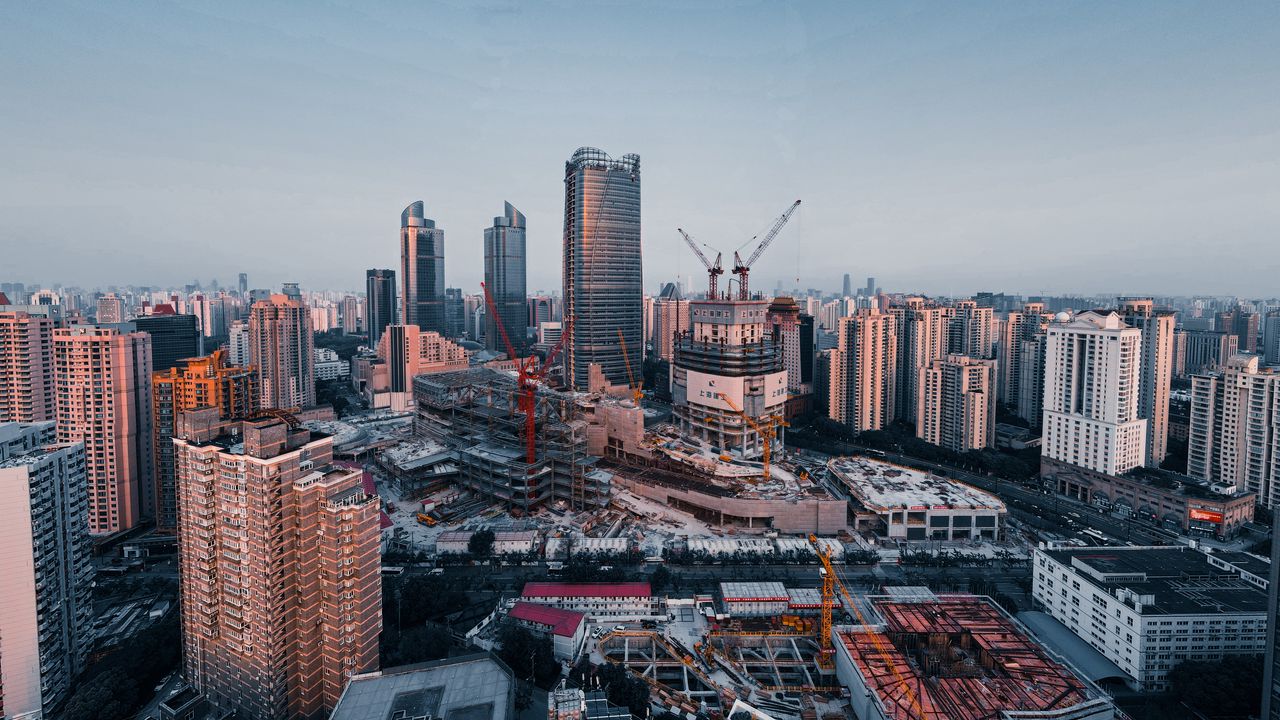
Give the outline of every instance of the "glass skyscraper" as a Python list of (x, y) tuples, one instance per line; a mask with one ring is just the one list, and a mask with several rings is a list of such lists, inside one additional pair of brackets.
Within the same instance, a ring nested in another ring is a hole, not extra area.
[(404, 209), (401, 219), (401, 243), (402, 257), (401, 276), (403, 299), (402, 323), (419, 326), (420, 330), (446, 333), (444, 305), (445, 291), (444, 268), (444, 230), (435, 227), (435, 220), (424, 218), (424, 202), (416, 201)]
[(365, 310), (366, 316), (365, 329), (369, 336), (368, 345), (372, 348), (376, 348), (383, 332), (388, 325), (395, 324), (396, 320), (395, 306), (397, 299), (395, 272), (389, 269), (369, 269), (366, 273), (366, 303)]
[(493, 226), (484, 230), (484, 274), (486, 287), (493, 300), (497, 313), (485, 312), (485, 348), (492, 351), (506, 352), (506, 346), (495, 323), (500, 320), (516, 354), (521, 357), (528, 355), (526, 287), (526, 217), (506, 201), (503, 216), (495, 217)]
[(563, 248), (563, 285), (566, 323), (570, 323), (571, 340), (565, 345), (567, 378), (573, 389), (587, 389), (589, 364), (598, 363), (611, 384), (627, 385), (628, 373), (619, 334), (625, 339), (634, 376), (639, 377), (643, 351), (643, 306), (641, 244), (640, 157), (629, 153), (616, 160), (598, 149), (585, 147), (577, 149), (566, 164)]

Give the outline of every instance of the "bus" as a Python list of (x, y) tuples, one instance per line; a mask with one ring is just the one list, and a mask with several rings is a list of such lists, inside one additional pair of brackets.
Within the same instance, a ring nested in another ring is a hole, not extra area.
[(385, 566), (381, 566), (381, 574), (385, 576), (397, 576), (403, 574), (405, 570), (404, 567), (398, 566)]
[(1101, 532), (1093, 528), (1085, 528), (1080, 533), (1094, 540), (1100, 545), (1106, 545), (1110, 544), (1110, 540)]

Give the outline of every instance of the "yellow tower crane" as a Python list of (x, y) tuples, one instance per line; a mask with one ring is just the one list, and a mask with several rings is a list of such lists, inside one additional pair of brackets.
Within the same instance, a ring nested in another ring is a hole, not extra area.
[(641, 385), (637, 383), (631, 367), (626, 341), (620, 328), (618, 328), (617, 332), (621, 347), (628, 376), (629, 385), (632, 395), (633, 400), (638, 407), (640, 406), (644, 393)]
[(924, 720), (925, 715), (917, 694), (899, 670), (881, 633), (871, 630), (859, 606), (852, 598), (845, 585), (837, 576), (831, 560), (830, 549), (820, 543), (815, 535), (810, 535), (809, 540), (819, 558), (822, 581), (821, 615), (819, 631), (819, 664), (826, 669), (832, 667), (834, 652), (831, 635), (833, 609), (835, 602), (835, 589), (839, 589), (848, 607), (862, 627), (867, 628), (867, 634), (871, 639), (883, 664), (890, 669), (903, 693), (909, 698), (914, 716), (918, 720)]
[(766, 481), (771, 480), (771, 456), (773, 443), (777, 435), (777, 428), (790, 426), (783, 417), (777, 414), (772, 414), (766, 417), (763, 424), (757, 422), (743, 411), (739, 406), (724, 393), (718, 393), (718, 396), (760, 436), (763, 442), (763, 474)]

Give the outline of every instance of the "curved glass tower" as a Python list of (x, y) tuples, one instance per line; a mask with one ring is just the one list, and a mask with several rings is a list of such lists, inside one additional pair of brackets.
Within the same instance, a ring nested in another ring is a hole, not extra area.
[(515, 352), (520, 358), (528, 354), (528, 341), (527, 337), (528, 315), (526, 295), (526, 217), (506, 201), (503, 216), (495, 217), (493, 226), (484, 230), (485, 285), (493, 299), (498, 315), (486, 311), (484, 344), (487, 350), (506, 353), (507, 348), (495, 323), (500, 319)]
[(418, 326), (422, 331), (435, 331), (445, 335), (444, 230), (435, 227), (435, 220), (424, 218), (424, 201), (415, 201), (402, 212), (400, 233), (402, 256), (401, 276), (402, 288), (402, 323)]
[(565, 348), (567, 380), (574, 389), (587, 389), (589, 364), (598, 363), (611, 384), (627, 385), (628, 373), (618, 331), (625, 338), (632, 374), (639, 378), (643, 350), (640, 175), (640, 157), (630, 153), (616, 160), (598, 149), (585, 147), (576, 150), (565, 167), (565, 206), (563, 244), (563, 286), (566, 322), (573, 323), (565, 330), (572, 335)]

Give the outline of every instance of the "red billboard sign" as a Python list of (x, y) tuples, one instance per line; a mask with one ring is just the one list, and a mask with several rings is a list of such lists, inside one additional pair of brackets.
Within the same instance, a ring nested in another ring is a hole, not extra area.
[(1195, 521), (1208, 522), (1217, 524), (1221, 524), (1223, 520), (1223, 515), (1221, 512), (1198, 508), (1189, 508), (1189, 516), (1190, 520)]

